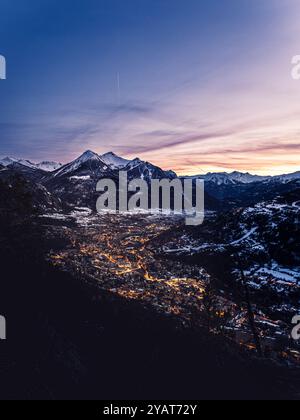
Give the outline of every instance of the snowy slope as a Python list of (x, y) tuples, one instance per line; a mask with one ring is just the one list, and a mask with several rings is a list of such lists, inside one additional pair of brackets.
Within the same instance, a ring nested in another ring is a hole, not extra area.
[(296, 180), (300, 179), (300, 171), (290, 174), (286, 174), (278, 176), (263, 176), (253, 175), (249, 173), (243, 173), (235, 171), (231, 173), (222, 172), (218, 173), (209, 173), (205, 175), (198, 175), (190, 177), (196, 179), (203, 179), (207, 182), (210, 182), (219, 186), (227, 185), (250, 184), (259, 182), (270, 183), (285, 183)]
[(62, 167), (62, 164), (60, 163), (49, 161), (50, 162), (46, 161), (39, 163), (35, 165), (38, 169), (48, 172), (52, 172)]
[(128, 163), (124, 169), (128, 175), (128, 179), (136, 179), (140, 178), (148, 182), (154, 179), (163, 179), (165, 178), (172, 179), (176, 178), (176, 174), (171, 171), (164, 171), (160, 168), (148, 162), (143, 161), (137, 158)]
[(247, 173), (243, 173), (235, 171), (236, 172), (228, 173), (224, 172), (218, 173), (209, 173), (205, 175), (198, 175), (191, 178), (198, 178), (203, 179), (207, 182), (213, 183), (219, 186), (224, 185), (244, 184), (248, 184), (256, 182), (265, 181), (271, 179), (271, 177), (263, 177)]
[(79, 157), (72, 162), (63, 166), (54, 172), (54, 177), (62, 177), (68, 175), (80, 175), (76, 173), (80, 168), (90, 169), (92, 172), (98, 167), (104, 170), (108, 168), (105, 162), (104, 163), (100, 156), (93, 152), (88, 150)]
[(7, 166), (8, 166), (13, 163), (18, 162), (18, 159), (7, 157), (0, 159), (0, 164), (6, 167)]
[(17, 163), (32, 169), (39, 169), (47, 172), (51, 172), (57, 169), (62, 166), (60, 163), (54, 162), (47, 162), (47, 161), (39, 163), (34, 163), (28, 160), (22, 159), (18, 159), (9, 157), (5, 157), (7, 158), (0, 159), (0, 164), (7, 167), (8, 166)]
[(111, 152), (110, 152), (100, 156), (103, 161), (109, 166), (113, 169), (121, 169), (125, 167), (130, 161), (121, 157), (120, 157), (115, 154)]
[(290, 174), (287, 174), (279, 176), (274, 177), (273, 180), (279, 182), (285, 183), (291, 181), (300, 179), (300, 171)]

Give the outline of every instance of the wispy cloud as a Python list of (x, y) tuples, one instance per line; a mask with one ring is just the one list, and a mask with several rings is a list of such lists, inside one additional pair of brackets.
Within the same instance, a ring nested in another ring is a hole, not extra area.
[[(36, 33), (30, 29), (24, 35), (23, 26), (12, 47), (40, 52), (38, 60), (31, 56), (11, 64), (11, 68), (37, 65), (31, 83), (18, 80), (18, 89), (6, 83), (7, 91), (0, 99), (0, 154), (13, 154), (35, 160), (50, 159), (67, 162), (86, 149), (93, 149), (99, 153), (111, 150), (130, 158), (138, 156), (165, 168), (171, 168), (181, 173), (234, 169), (268, 173), (286, 172), (299, 169), (300, 155), (300, 84), (290, 78), (290, 56), (300, 53), (298, 24), (300, 7), (297, 0), (276, 1), (260, 0), (249, 2), (227, 1), (219, 4), (217, 14), (214, 3), (208, 0), (187, 5), (179, 0), (172, 10), (160, 3), (154, 25), (149, 17), (153, 11), (152, 2), (135, 17), (135, 11), (123, 2), (108, 15), (93, 13), (93, 19), (87, 18), (90, 14), (89, 6), (82, 2), (74, 8), (72, 16), (61, 14), (59, 42), (51, 36), (54, 25), (36, 8), (34, 18), (27, 23), (35, 25), (41, 13), (47, 30)], [(2, 32), (11, 35), (11, 29), (1, 25)], [(121, 75), (121, 85), (115, 78), (118, 71)], [(68, 21), (68, 31), (63, 23)], [(116, 32), (120, 39), (116, 43)], [(83, 58), (79, 64), (78, 56)]]

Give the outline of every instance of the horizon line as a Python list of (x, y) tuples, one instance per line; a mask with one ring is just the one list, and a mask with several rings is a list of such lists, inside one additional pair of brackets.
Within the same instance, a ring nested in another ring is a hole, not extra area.
[[(125, 159), (129, 161), (132, 161), (136, 159), (139, 159), (144, 162), (147, 162), (166, 171), (172, 171), (176, 173), (180, 177), (187, 177), (206, 176), (212, 174), (219, 174), (217, 175), (226, 174), (232, 174), (237, 173), (245, 175), (255, 176), (260, 177), (274, 177), (288, 175), (300, 172), (300, 169), (295, 171), (287, 172), (280, 173), (276, 175), (266, 174), (261, 174), (255, 173), (250, 170), (242, 170), (232, 169), (216, 171), (211, 170), (203, 171), (203, 174), (197, 172), (189, 174), (179, 171), (175, 169), (165, 169), (158, 164), (154, 163), (154, 161), (144, 160), (137, 157), (128, 159), (112, 151), (105, 152), (100, 154), (90, 149), (88, 149), (83, 152), (79, 154), (77, 158), (70, 160), (65, 159), (65, 162), (49, 159), (45, 159), (39, 160), (28, 158), (17, 158), (13, 156), (5, 155), (7, 156), (0, 157), (0, 160), (8, 159), (12, 159), (18, 161), (27, 161), (32, 164), (38, 164), (46, 162), (57, 163), (64, 166), (76, 160), (86, 153), (91, 152), (100, 157), (108, 154), (112, 154), (119, 158)], [(225, 164), (223, 168), (226, 168)]]

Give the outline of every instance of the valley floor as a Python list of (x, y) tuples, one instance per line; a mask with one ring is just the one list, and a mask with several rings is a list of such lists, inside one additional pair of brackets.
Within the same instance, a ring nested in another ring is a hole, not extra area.
[[(164, 238), (184, 223), (180, 218), (146, 215), (92, 215), (87, 209), (78, 209), (69, 215), (42, 216), (43, 223), (48, 227), (48, 235), (63, 234), (68, 240), (68, 245), (48, 254), (49, 261), (56, 267), (78, 277), (87, 283), (96, 284), (98, 288), (128, 300), (132, 300), (155, 309), (158, 313), (174, 317), (182, 328), (204, 328), (210, 320), (209, 330), (216, 334), (222, 334), (247, 350), (255, 352), (253, 337), (249, 324), (247, 308), (240, 285), (233, 279), (228, 291), (222, 283), (222, 274), (218, 286), (214, 288), (212, 301), (208, 302), (207, 294), (211, 294), (212, 273), (206, 263), (204, 254), (200, 260), (188, 261), (180, 258), (180, 246), (177, 250), (178, 257), (170, 258), (170, 251)], [(256, 326), (265, 356), (284, 364), (300, 364), (300, 347), (290, 337), (292, 327), (291, 320), (297, 312), (297, 307), (292, 305), (289, 293), (299, 297), (299, 280), (300, 272), (281, 267), (273, 263), (270, 268), (254, 265), (251, 271), (243, 271), (252, 295)], [(239, 244), (250, 237), (250, 233), (232, 243)], [(63, 226), (65, 222), (73, 223), (72, 227)], [(52, 226), (55, 220), (60, 222), (57, 226)]]

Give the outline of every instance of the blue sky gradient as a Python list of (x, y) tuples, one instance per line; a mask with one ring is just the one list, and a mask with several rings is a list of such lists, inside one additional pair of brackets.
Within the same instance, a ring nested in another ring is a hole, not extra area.
[(116, 0), (10, 0), (0, 0), (0, 53), (6, 56), (8, 80), (0, 82), (0, 154), (39, 160), (49, 159), (67, 162), (88, 148), (100, 153), (111, 151), (133, 158), (137, 156), (151, 161), (165, 168), (172, 168), (181, 173), (199, 173), (211, 170), (246, 170), (259, 173), (280, 173), (299, 169), (300, 144), (300, 84), (291, 79), (291, 57), (300, 53), (300, 40), (298, 26), (300, 6), (296, 0)]

